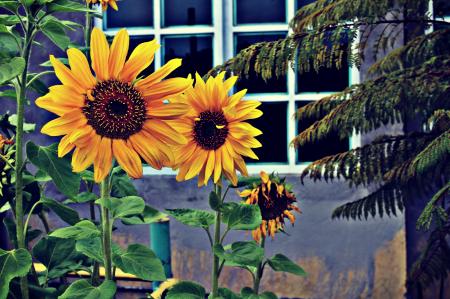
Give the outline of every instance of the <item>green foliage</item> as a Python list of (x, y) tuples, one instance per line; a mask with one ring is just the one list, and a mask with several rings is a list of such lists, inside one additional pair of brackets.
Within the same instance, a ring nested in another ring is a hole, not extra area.
[(167, 299), (204, 299), (206, 294), (205, 290), (202, 286), (190, 281), (181, 281), (173, 286), (168, 292), (166, 296)]
[(191, 209), (166, 209), (167, 214), (173, 217), (178, 221), (186, 225), (190, 226), (203, 228), (207, 228), (213, 224), (215, 217), (213, 213), (207, 211)]
[(252, 230), (260, 226), (261, 222), (262, 222), (261, 213), (258, 205), (237, 204), (231, 206), (231, 209), (224, 210), (224, 221), (227, 225), (229, 229), (236, 230)]
[(80, 221), (80, 219), (77, 211), (53, 199), (44, 197), (40, 200), (44, 206), (48, 207), (50, 209), (58, 215), (62, 220), (71, 225), (74, 225)]
[(2, 61), (0, 64), (0, 84), (2, 84), (16, 77), (23, 72), (23, 71), (25, 67), (25, 61), (23, 58), (19, 57), (15, 57), (8, 61)]
[(31, 256), (27, 250), (23, 249), (19, 249), (15, 250), (7, 251), (0, 249), (0, 299), (6, 299), (7, 297), (9, 288), (9, 284), (12, 279), (16, 277), (21, 277), (25, 276), (28, 272), (31, 266), (32, 262)]
[(116, 292), (116, 284), (112, 281), (105, 281), (97, 287), (93, 286), (86, 280), (77, 280), (70, 285), (62, 295), (57, 298), (60, 299), (77, 299), (81, 298), (90, 299), (112, 299)]
[(145, 207), (145, 203), (143, 199), (137, 196), (128, 196), (121, 198), (114, 198), (114, 197), (98, 199), (96, 202), (102, 206), (108, 208), (111, 213), (113, 218), (120, 219), (142, 213)]
[(257, 267), (262, 261), (264, 257), (264, 251), (254, 240), (249, 242), (236, 242), (232, 244), (229, 252), (225, 250), (223, 246), (219, 244), (213, 248), (214, 253), (220, 258), (224, 260), (228, 263), (232, 265), (243, 266), (250, 266)]
[(123, 271), (127, 273), (133, 274), (142, 279), (152, 281), (162, 281), (166, 279), (166, 278), (163, 266), (161, 262), (154, 253), (154, 252), (145, 246), (140, 244), (131, 244), (125, 252), (117, 253), (113, 253), (113, 261), (115, 265)]
[(449, 182), (435, 194), (425, 207), (417, 221), (417, 226), (416, 224), (417, 229), (424, 229), (429, 230), (432, 223), (434, 216), (438, 226), (439, 226), (448, 221), (448, 215), (444, 208), (438, 205), (443, 203), (447, 195), (450, 188), (450, 182)]
[(302, 268), (292, 261), (287, 257), (282, 254), (276, 254), (276, 255), (269, 259), (268, 258), (268, 263), (271, 268), (275, 271), (279, 271), (291, 273), (300, 276), (306, 276), (307, 274)]
[(72, 226), (57, 229), (52, 232), (49, 236), (66, 239), (70, 239), (79, 240), (89, 238), (97, 237), (101, 235), (100, 231), (95, 224), (88, 220), (83, 220)]
[(138, 213), (130, 216), (121, 218), (122, 222), (127, 225), (145, 224), (149, 224), (153, 223), (158, 222), (167, 218), (167, 215), (157, 210), (150, 206), (147, 205), (146, 204), (142, 213)]

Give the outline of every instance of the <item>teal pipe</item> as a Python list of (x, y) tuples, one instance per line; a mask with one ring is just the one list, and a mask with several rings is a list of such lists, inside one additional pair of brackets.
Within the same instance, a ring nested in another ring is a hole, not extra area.
[[(172, 278), (171, 259), (170, 231), (170, 226), (169, 219), (167, 218), (158, 222), (150, 224), (150, 247), (155, 253), (157, 257), (161, 260), (164, 267), (165, 273), (167, 278)], [(154, 281), (152, 284), (153, 291), (157, 289), (161, 283), (160, 281)]]

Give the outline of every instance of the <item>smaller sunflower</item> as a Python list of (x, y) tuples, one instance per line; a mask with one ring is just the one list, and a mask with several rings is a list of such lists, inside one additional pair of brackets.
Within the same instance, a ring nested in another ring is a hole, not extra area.
[(118, 10), (118, 6), (117, 5), (116, 0), (86, 0), (87, 4), (95, 4), (100, 3), (98, 4), (102, 6), (102, 10), (105, 11), (107, 8), (108, 4), (115, 10), (117, 11)]
[(260, 172), (261, 182), (258, 184), (254, 184), (251, 189), (242, 190), (239, 195), (247, 200), (244, 203), (258, 205), (261, 211), (262, 221), (260, 227), (252, 231), (252, 235), (255, 241), (258, 242), (262, 239), (260, 238), (269, 235), (274, 238), (276, 232), (285, 228), (284, 218), (288, 218), (293, 226), (296, 219), (292, 211), (295, 211), (301, 213), (300, 209), (294, 204), (297, 200), (293, 192), (290, 191), (290, 187), (282, 180), (275, 176), (271, 177), (263, 171)]

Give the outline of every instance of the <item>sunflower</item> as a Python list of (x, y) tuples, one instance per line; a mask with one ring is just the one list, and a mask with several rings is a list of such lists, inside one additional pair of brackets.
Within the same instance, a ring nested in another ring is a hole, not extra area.
[(4, 196), (3, 195), (3, 187), (10, 184), (11, 171), (12, 171), (11, 165), (14, 164), (13, 156), (14, 152), (14, 148), (7, 145), (14, 145), (14, 140), (5, 138), (1, 133), (0, 135), (0, 156), (1, 154), (0, 163), (0, 197)]
[(177, 163), (174, 168), (180, 168), (177, 177), (178, 181), (188, 180), (199, 174), (198, 183), (199, 187), (208, 183), (209, 177), (213, 178), (214, 183), (218, 182), (222, 174), (236, 186), (237, 180), (236, 169), (246, 176), (248, 175), (245, 163), (242, 156), (258, 159), (252, 148), (261, 147), (261, 143), (253, 137), (263, 134), (260, 130), (243, 121), (260, 117), (263, 113), (256, 108), (261, 104), (259, 101), (251, 100), (242, 101), (247, 90), (240, 91), (230, 96), (227, 94), (237, 80), (236, 75), (224, 81), (225, 72), (221, 72), (217, 77), (210, 77), (206, 82), (196, 73), (196, 84), (175, 100), (186, 103), (190, 106), (190, 111), (183, 117), (172, 122), (175, 129), (183, 134), (187, 140), (186, 144), (176, 148)]
[(110, 48), (103, 32), (94, 27), (91, 37), (91, 65), (97, 77), (93, 76), (87, 60), (80, 50), (72, 48), (67, 51), (70, 69), (51, 55), (50, 60), (62, 85), (51, 86), (48, 94), (35, 100), (38, 106), (58, 115), (59, 117), (45, 124), (40, 132), (52, 136), (64, 136), (59, 143), (58, 154), (61, 158), (75, 148), (72, 158), (73, 171), (79, 172), (94, 164), (94, 178), (96, 182), (102, 181), (109, 173), (114, 157), (131, 178), (138, 178), (142, 176), (142, 167), (141, 158), (154, 168), (159, 169), (166, 165), (173, 165), (175, 160), (170, 147), (186, 142), (183, 136), (173, 129), (166, 121), (184, 114), (188, 108), (184, 103), (170, 103), (169, 99), (183, 92), (192, 84), (192, 80), (184, 78), (173, 78), (162, 81), (168, 74), (181, 65), (181, 59), (172, 59), (165, 65), (144, 79), (136, 80), (137, 75), (150, 65), (159, 46), (155, 40), (138, 45), (126, 61), (129, 44), (129, 35), (125, 29), (118, 31)]
[(240, 192), (240, 196), (247, 199), (244, 203), (258, 205), (261, 211), (262, 221), (260, 227), (252, 231), (252, 235), (255, 241), (259, 242), (261, 238), (270, 235), (273, 239), (276, 232), (281, 229), (284, 229), (285, 225), (284, 218), (288, 218), (293, 225), (295, 221), (295, 217), (292, 212), (293, 210), (300, 213), (300, 209), (295, 205), (296, 199), (295, 195), (290, 191), (290, 187), (277, 177), (270, 178), (268, 174), (263, 171), (260, 174), (261, 181), (258, 185), (254, 185), (252, 189), (247, 189)]
[(118, 10), (118, 6), (117, 5), (116, 0), (86, 0), (87, 4), (94, 4), (98, 3), (102, 6), (102, 10), (105, 11), (107, 8), (108, 3), (113, 9), (117, 11)]

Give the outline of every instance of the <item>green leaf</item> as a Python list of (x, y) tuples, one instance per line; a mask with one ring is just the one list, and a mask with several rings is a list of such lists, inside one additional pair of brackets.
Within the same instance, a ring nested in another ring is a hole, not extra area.
[(262, 261), (264, 257), (264, 251), (257, 243), (253, 241), (247, 242), (239, 241), (241, 242), (236, 242), (231, 245), (231, 251), (227, 252), (222, 245), (219, 244), (215, 245), (213, 249), (215, 254), (220, 258), (239, 266), (258, 266)]
[(20, 2), (16, 0), (10, 1), (2, 1), (4, 0), (0, 1), (0, 7), (3, 7), (12, 11), (16, 12), (20, 6)]
[(41, 27), (42, 32), (57, 46), (62, 50), (64, 50), (68, 47), (70, 43), (70, 39), (66, 33), (64, 29), (64, 26), (58, 22), (53, 20), (48, 20), (48, 21), (44, 23)]
[(174, 285), (168, 292), (166, 298), (169, 299), (204, 299), (206, 294), (204, 287), (196, 283), (189, 281), (183, 281)]
[(227, 219), (227, 224), (229, 229), (240, 230), (251, 230), (255, 229), (260, 226), (261, 222), (262, 222), (261, 213), (258, 205), (238, 204), (231, 209), (226, 212), (227, 214), (223, 217)]
[(260, 177), (245, 177), (241, 176), (238, 178), (238, 182), (236, 186), (235, 186), (231, 184), (228, 186), (231, 188), (239, 188), (247, 186), (253, 186), (253, 184), (257, 184), (261, 183), (261, 181)]
[(269, 292), (268, 291), (264, 292), (260, 294), (259, 293), (259, 298), (262, 299), (278, 299), (278, 297), (273, 292)]
[(57, 298), (60, 299), (77, 299), (81, 298), (86, 299), (109, 299), (113, 298), (116, 292), (116, 284), (112, 281), (107, 280), (103, 282), (100, 286), (96, 287), (92, 286), (87, 280), (77, 280), (70, 285), (62, 295)]
[(116, 198), (112, 197), (107, 199), (103, 199), (103, 198), (96, 200), (96, 204), (97, 203), (109, 209), (111, 213), (113, 218), (122, 218), (132, 216), (143, 212), (145, 207), (145, 202), (141, 197), (135, 196), (128, 196), (121, 198)]
[(216, 211), (219, 211), (221, 206), (221, 200), (216, 193), (212, 191), (209, 196), (209, 204), (212, 209)]
[(69, 197), (73, 197), (78, 193), (80, 186), (80, 182), (81, 180), (79, 175), (72, 172), (71, 161), (69, 157), (67, 156), (63, 158), (58, 158), (57, 151), (58, 146), (56, 143), (49, 146), (37, 146), (32, 142), (28, 142), (26, 146), (27, 157), (31, 162), (41, 170), (47, 173), (52, 179), (58, 190)]
[(278, 271), (291, 273), (300, 276), (306, 276), (307, 274), (302, 268), (292, 261), (287, 257), (281, 254), (277, 254), (267, 261), (269, 265), (274, 271)]
[(121, 219), (123, 223), (127, 225), (148, 224), (158, 222), (167, 218), (167, 214), (165, 214), (147, 205), (146, 205), (143, 212), (139, 214), (130, 216), (129, 217), (125, 217)]
[(12, 26), (17, 24), (21, 22), (20, 21), (19, 17), (15, 15), (1, 14), (0, 15), (0, 24), (8, 26)]
[(180, 222), (186, 225), (196, 227), (207, 228), (214, 223), (215, 219), (214, 214), (208, 211), (192, 209), (167, 209), (167, 214), (173, 217)]
[(33, 256), (37, 259), (47, 267), (48, 274), (48, 278), (52, 279), (58, 277), (76, 269), (79, 267), (79, 264), (72, 259), (75, 251), (75, 240), (67, 240), (53, 237), (41, 238), (38, 243), (34, 246), (33, 251)]
[(16, 77), (22, 73), (25, 67), (25, 61), (23, 58), (19, 57), (15, 57), (8, 61), (5, 61), (0, 64), (0, 84), (2, 84)]
[(95, 193), (87, 192), (81, 192), (75, 196), (65, 201), (65, 202), (72, 203), (84, 203), (97, 200), (98, 198), (96, 194)]
[(87, 9), (86, 6), (76, 2), (68, 0), (55, 0), (47, 5), (47, 11), (48, 13), (59, 12), (96, 12), (93, 10)]
[(27, 250), (23, 249), (19, 249), (15, 250), (7, 251), (0, 249), (0, 299), (6, 299), (9, 291), (9, 284), (12, 279), (16, 277), (21, 277), (25, 276), (28, 272), (31, 266), (32, 262), (31, 256)]
[(10, 99), (16, 101), (17, 97), (16, 91), (12, 89), (8, 89), (0, 92), (0, 96), (1, 98), (5, 98)]
[(248, 298), (255, 295), (252, 288), (248, 287), (243, 287), (245, 288), (242, 288), (240, 293), (242, 298)]
[(50, 236), (59, 238), (80, 240), (81, 239), (97, 237), (101, 235), (100, 231), (95, 225), (95, 224), (88, 220), (83, 220), (72, 226), (57, 229), (51, 233), (50, 232)]
[(224, 299), (240, 299), (241, 297), (236, 294), (229, 289), (225, 288), (219, 288), (218, 293), (220, 298), (221, 296)]
[(71, 225), (75, 225), (76, 223), (80, 222), (80, 219), (77, 211), (64, 205), (57, 201), (53, 199), (44, 197), (45, 198), (41, 198), (41, 201), (44, 205), (45, 206), (49, 208), (57, 214), (62, 220)]
[(157, 257), (154, 252), (145, 246), (140, 244), (132, 244), (127, 248), (126, 252), (119, 254), (113, 254), (113, 261), (115, 265), (123, 271), (134, 275), (142, 279), (152, 281), (162, 281), (166, 279), (166, 278), (163, 266), (161, 262)]
[[(75, 247), (76, 251), (77, 251), (94, 260), (98, 262), (103, 263), (103, 246), (100, 237), (93, 238), (83, 239), (76, 241)], [(116, 243), (112, 243), (112, 252), (117, 255), (122, 254), (122, 249)]]
[(120, 174), (113, 174), (112, 179), (111, 197), (115, 197), (120, 198), (128, 196), (135, 196), (139, 195), (135, 187), (132, 182), (132, 181), (125, 172), (121, 171)]
[[(24, 132), (30, 133), (34, 131), (36, 125), (32, 123), (25, 123), (24, 122), (23, 127)], [(9, 118), (9, 120), (10, 124), (16, 127), (17, 127), (17, 114), (12, 114)]]

